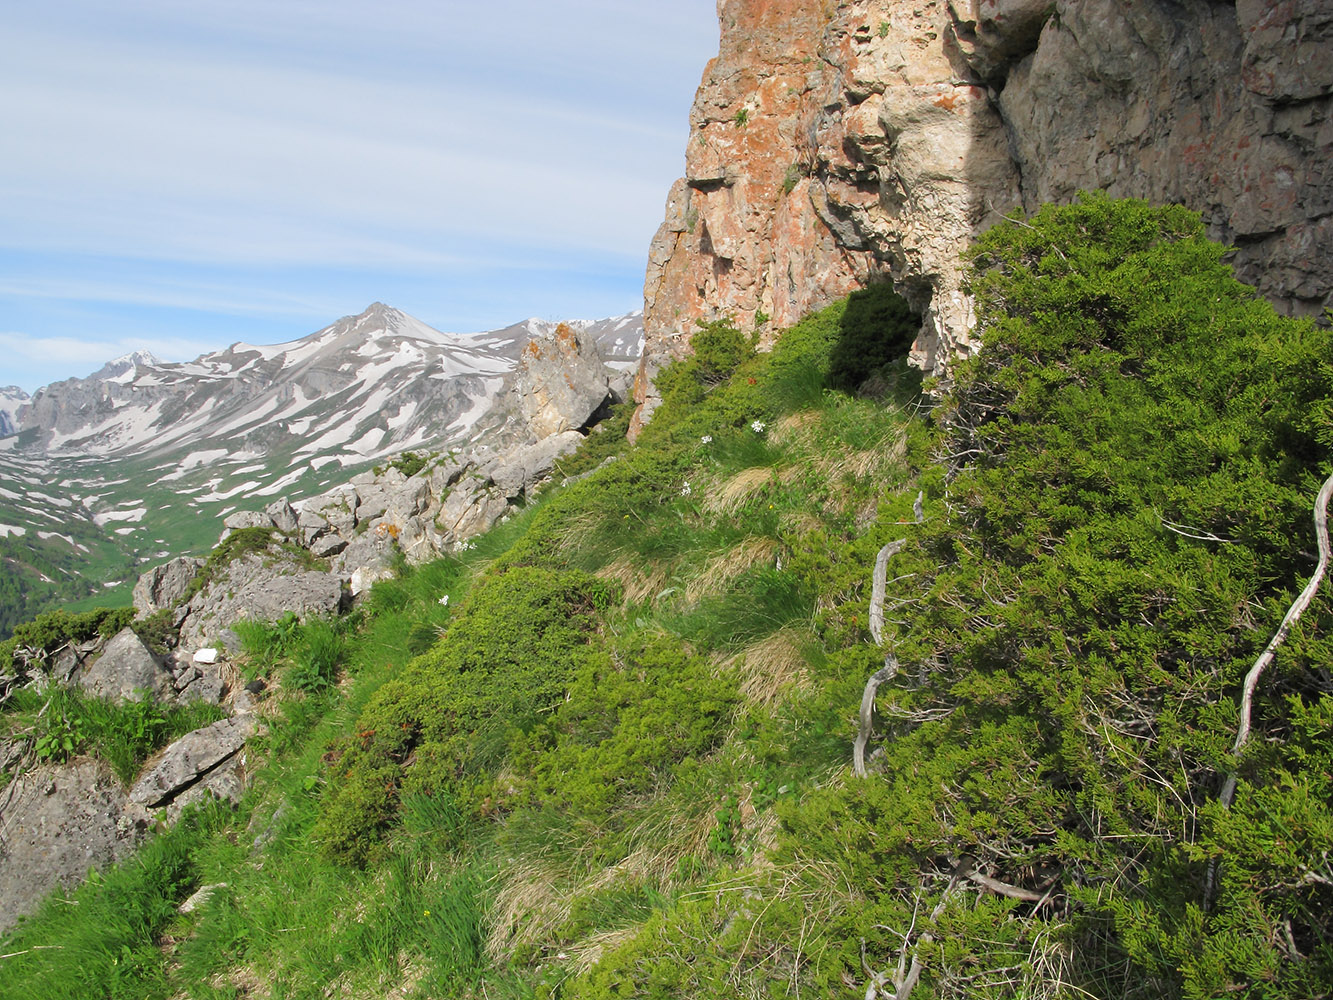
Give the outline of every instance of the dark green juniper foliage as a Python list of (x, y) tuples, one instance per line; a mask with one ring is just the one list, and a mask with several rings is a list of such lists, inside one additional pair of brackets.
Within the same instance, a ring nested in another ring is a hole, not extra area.
[[(784, 821), (771, 872), (748, 876), (749, 916), (739, 917), (727, 894), (680, 900), (564, 995), (720, 995), (737, 984), (737, 956), (794, 977), (804, 957), (809, 985), (864, 984), (858, 941), (872, 969), (887, 974), (919, 957), (925, 996), (1325, 997), (1333, 980), (1333, 827), (1327, 596), (1317, 599), (1264, 681), (1255, 720), (1263, 733), (1241, 763), (1241, 788), (1229, 813), (1216, 803), (1235, 732), (1239, 683), (1313, 566), (1310, 510), (1333, 444), (1333, 365), (1328, 332), (1282, 318), (1234, 279), (1194, 213), (1096, 197), (991, 230), (972, 253), (985, 349), (960, 367), (935, 416), (945, 480), (923, 526), (891, 529), (910, 543), (889, 574), (901, 576), (887, 641), (903, 667), (879, 695), (879, 748), (869, 779), (838, 782), (777, 806)], [(995, 893), (962, 876), (973, 871), (1003, 883)], [(1207, 899), (1209, 862), (1221, 873), (1214, 899)], [(860, 659), (861, 681), (880, 664), (870, 654)], [(836, 658), (848, 670), (858, 662), (849, 645)]]
[(461, 801), (469, 811), (485, 807), (490, 776), (502, 761), (513, 736), (526, 731), (556, 705), (583, 662), (596, 609), (608, 605), (613, 591), (606, 583), (580, 573), (558, 573), (536, 568), (515, 568), (479, 584), (439, 647), (412, 662), (402, 675), (384, 685), (357, 721), (357, 730), (333, 752), (333, 790), (316, 831), (331, 857), (359, 864), (371, 857), (396, 816), (401, 795), (446, 795)]
[[(1233, 277), (1194, 213), (1091, 195), (1069, 208), (1045, 208), (1027, 225), (1004, 223), (983, 237), (971, 255), (985, 348), (960, 370), (940, 413), (949, 517), (932, 520), (920, 543), (939, 570), (911, 622), (893, 639), (911, 677), (881, 699), (909, 713), (948, 711), (947, 719), (893, 734), (880, 787), (897, 788), (895, 806), (874, 825), (910, 831), (910, 851), (924, 872), (947, 872), (954, 858), (971, 856), (1009, 882), (1054, 895), (1052, 906), (1068, 914), (1071, 975), (1096, 994), (1213, 996), (1265, 982), (1265, 996), (1315, 996), (1333, 982), (1328, 854), (1297, 857), (1290, 844), (1328, 844), (1330, 775), (1292, 766), (1316, 748), (1300, 745), (1329, 713), (1327, 598), (1318, 601), (1266, 681), (1257, 717), (1266, 737), (1242, 764), (1242, 790), (1229, 817), (1213, 801), (1230, 760), (1239, 683), (1312, 568), (1311, 502), (1328, 470), (1333, 373), (1328, 332), (1282, 318)], [(1206, 860), (1222, 859), (1222, 889), (1210, 909), (1205, 898)], [(924, 791), (933, 801), (928, 819), (911, 802)]]
[(131, 623), (135, 613), (129, 608), (117, 609), (103, 608), (81, 613), (71, 613), (62, 609), (41, 613), (32, 620), (15, 626), (11, 637), (0, 643), (0, 672), (7, 672), (11, 669), (13, 652), (20, 646), (50, 654), (69, 642), (85, 642), (97, 637), (109, 638)]

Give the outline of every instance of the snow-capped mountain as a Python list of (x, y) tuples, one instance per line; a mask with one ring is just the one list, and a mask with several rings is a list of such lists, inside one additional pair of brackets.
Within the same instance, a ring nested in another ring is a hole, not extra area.
[(109, 362), (96, 372), (82, 381), (123, 381), (133, 377), (138, 369), (161, 365), (163, 363), (149, 351), (136, 351), (124, 355)]
[(0, 387), (0, 438), (16, 434), (20, 428), (17, 417), (18, 410), (21, 406), (29, 401), (30, 397), (25, 391), (16, 386)]
[[(116, 360), (88, 378), (62, 381), (39, 390), (18, 412), (19, 423), (33, 434), (23, 450), (54, 456), (151, 455), (197, 446), (257, 457), (280, 451), (308, 461), (326, 460), (348, 465), (419, 447), (464, 441), (501, 392), (505, 377), (515, 369), (521, 347), (534, 337), (547, 337), (556, 324), (533, 319), (490, 333), (460, 335), (440, 332), (401, 312), (377, 302), (358, 316), (347, 317), (303, 339), (268, 347), (238, 343), (186, 363), (165, 363), (142, 351)], [(642, 335), (639, 313), (608, 320), (569, 324), (596, 339), (607, 362), (623, 369), (636, 364)]]
[[(444, 333), (378, 302), (359, 315), (348, 317), (302, 339), (266, 347), (239, 343), (185, 363), (165, 363), (142, 351), (111, 362), (91, 377), (53, 383), (28, 398), (20, 389), (0, 390), (0, 570), (21, 576), (31, 595), (80, 599), (93, 587), (124, 600), (141, 564), (206, 549), (217, 539), (219, 518), (238, 508), (260, 509), (282, 495), (297, 501), (345, 483), (354, 474), (401, 452), (504, 447), (534, 434), (524, 404), (534, 396), (519, 362), (530, 342), (557, 342), (556, 323), (533, 319), (477, 335)], [(568, 323), (626, 383), (642, 346), (641, 313), (605, 320)], [(604, 372), (594, 357), (581, 372)]]

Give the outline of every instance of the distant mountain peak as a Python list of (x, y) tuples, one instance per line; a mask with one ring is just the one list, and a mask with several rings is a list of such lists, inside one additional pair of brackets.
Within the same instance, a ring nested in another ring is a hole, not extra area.
[(159, 366), (164, 363), (150, 352), (143, 350), (138, 350), (123, 355), (109, 362), (88, 378), (90, 379), (107, 380), (118, 378), (136, 371), (141, 368)]
[[(87, 379), (69, 380), (41, 389), (30, 402), (9, 406), (8, 429), (34, 430), (26, 451), (64, 457), (185, 453), (258, 456), (249, 464), (262, 463), (271, 452), (284, 454), (282, 476), (298, 475), (307, 462), (354, 464), (413, 448), (467, 442), (476, 432), (477, 423), (499, 403), (526, 342), (547, 338), (556, 323), (532, 320), (500, 330), (474, 334), (447, 334), (379, 301), (299, 340), (264, 346), (239, 343), (183, 363), (163, 363), (144, 350), (120, 357)], [(615, 373), (637, 367), (642, 341), (641, 325), (621, 319), (571, 322), (571, 326), (597, 343), (602, 360)], [(256, 474), (231, 488), (283, 489)]]
[(145, 350), (139, 350), (125, 354), (108, 363), (112, 365), (127, 364), (139, 366), (158, 365), (164, 363), (150, 352)]
[(374, 301), (362, 313), (350, 318), (355, 322), (377, 319), (394, 320), (405, 315), (399, 310), (378, 301)]
[(18, 386), (0, 387), (0, 437), (5, 437), (17, 433), (20, 427), (17, 417), (19, 407), (30, 400), (29, 394)]

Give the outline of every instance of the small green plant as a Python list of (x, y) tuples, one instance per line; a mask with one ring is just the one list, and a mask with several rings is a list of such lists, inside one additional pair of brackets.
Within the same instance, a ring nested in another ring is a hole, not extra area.
[(713, 813), (716, 824), (709, 834), (707, 843), (710, 851), (721, 858), (733, 858), (737, 855), (736, 831), (740, 823), (740, 812), (738, 803), (734, 796), (726, 796), (720, 808)]
[(737, 129), (744, 128), (748, 125), (750, 118), (750, 113), (748, 108), (742, 107), (734, 115), (733, 121)]
[(891, 29), (890, 22), (881, 20), (879, 23), (877, 30), (878, 37), (883, 38), (887, 37)]
[(787, 167), (781, 186), (781, 191), (783, 195), (790, 194), (799, 182), (804, 174), (803, 170), (799, 164), (793, 163)]
[(44, 730), (39, 734), (34, 742), (34, 753), (38, 760), (46, 762), (63, 763), (82, 746), (84, 739), (82, 719), (76, 714), (67, 711), (63, 707), (56, 707), (47, 714)]
[(691, 339), (693, 355), (682, 361), (675, 362), (659, 375), (658, 384), (664, 399), (676, 399), (683, 403), (690, 399), (699, 400), (707, 390), (723, 383), (740, 364), (755, 353), (756, 338), (742, 333), (729, 317), (711, 321), (696, 320), (698, 329)]
[(293, 612), (287, 612), (281, 619), (271, 622), (244, 620), (235, 623), (232, 627), (240, 639), (242, 650), (247, 658), (247, 673), (253, 677), (272, 669), (292, 652), (299, 640), (301, 625), (299, 618)]
[(373, 468), (374, 473), (378, 476), (383, 474), (389, 468), (396, 469), (409, 478), (415, 475), (424, 468), (429, 460), (429, 456), (412, 451), (407, 451), (396, 457), (384, 465), (378, 465)]
[(223, 717), (222, 709), (199, 701), (185, 706), (168, 706), (149, 698), (118, 703), (85, 695), (77, 690), (58, 686), (41, 693), (30, 689), (18, 692), (11, 702), (14, 733), (30, 732), (35, 757), (42, 762), (63, 763), (76, 754), (88, 753), (108, 763), (119, 779), (127, 785), (135, 779), (143, 762), (154, 752), (177, 737)]
[(283, 678), (285, 686), (313, 694), (332, 685), (336, 679), (338, 669), (345, 652), (345, 644), (335, 625), (327, 620), (316, 620), (306, 624), (301, 631), (299, 641), (292, 655), (293, 664), (287, 671)]

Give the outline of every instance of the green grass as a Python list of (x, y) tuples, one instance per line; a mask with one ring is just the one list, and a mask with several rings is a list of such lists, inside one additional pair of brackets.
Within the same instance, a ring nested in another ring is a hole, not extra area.
[(76, 690), (57, 686), (41, 692), (26, 688), (15, 693), (5, 707), (4, 719), (10, 738), (29, 742), (38, 760), (59, 763), (86, 752), (106, 761), (126, 787), (133, 782), (146, 758), (180, 736), (222, 718), (225, 713), (216, 706), (196, 702), (186, 706), (162, 705), (151, 699), (117, 704), (105, 699), (89, 697)]
[[(1332, 837), (1328, 601), (1320, 597), (1284, 650), (1259, 701), (1261, 738), (1241, 761), (1230, 760), (1238, 680), (1308, 571), (1309, 505), (1329, 445), (1333, 371), (1328, 333), (1277, 317), (1231, 279), (1189, 213), (1093, 198), (982, 239), (974, 278), (987, 345), (929, 410), (902, 358), (901, 308), (880, 288), (805, 319), (761, 356), (728, 324), (706, 328), (700, 356), (664, 377), (665, 402), (634, 448), (596, 440), (576, 468), (620, 460), (539, 499), (465, 553), (377, 585), (366, 605), (344, 623), (273, 623), (244, 629), (252, 669), (274, 682), (268, 735), (252, 744), (256, 779), (238, 811), (209, 818), (180, 862), (149, 862), (186, 876), (149, 878), (125, 928), (82, 925), (80, 908), (49, 908), (4, 945), (97, 938), (131, 957), (141, 996), (668, 997), (865, 995), (868, 975), (920, 957), (922, 997), (1311, 997), (1325, 992), (1333, 962), (1324, 848)], [(861, 688), (885, 660), (868, 635), (870, 572), (881, 545), (906, 540), (891, 564), (886, 640), (902, 667), (879, 691), (869, 777), (849, 773)], [(54, 996), (36, 973), (46, 952), (0, 962), (0, 995)], [(228, 882), (195, 916), (168, 913), (187, 887)], [(959, 866), (1045, 898), (1040, 906), (953, 875)], [(1214, 801), (1220, 778), (1237, 766), (1242, 780), (1230, 810)], [(1190, 540), (1164, 526), (1168, 520), (1212, 535)]]

